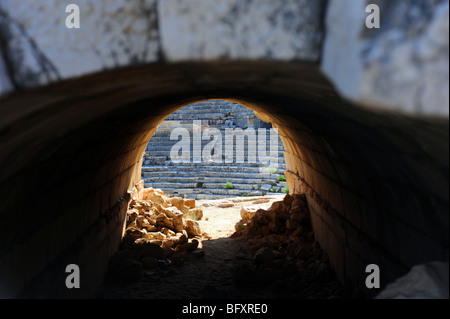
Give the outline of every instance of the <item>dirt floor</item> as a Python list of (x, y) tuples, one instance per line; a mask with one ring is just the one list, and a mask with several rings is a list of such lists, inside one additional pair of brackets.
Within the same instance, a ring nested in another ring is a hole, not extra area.
[(197, 251), (203, 253), (190, 254), (181, 265), (166, 264), (154, 269), (146, 270), (139, 280), (129, 283), (117, 282), (113, 280), (107, 280), (103, 286), (98, 289), (92, 298), (139, 298), (162, 299), (189, 299), (206, 298), (210, 299), (247, 298), (341, 298), (343, 294), (343, 289), (334, 277), (317, 286), (309, 284), (300, 291), (290, 291), (282, 282), (270, 279), (275, 271), (262, 268), (257, 269), (263, 273), (255, 274), (263, 279), (248, 280), (248, 270), (254, 259), (254, 252), (248, 242), (239, 237), (230, 237), (235, 231), (235, 225), (241, 219), (240, 212), (242, 206), (251, 205), (258, 205), (262, 208), (269, 208), (273, 202), (282, 200), (285, 195), (275, 195), (262, 197), (232, 198), (213, 200), (197, 200), (197, 206), (203, 209), (203, 218), (199, 222), (202, 232), (206, 232), (210, 238), (201, 240)]

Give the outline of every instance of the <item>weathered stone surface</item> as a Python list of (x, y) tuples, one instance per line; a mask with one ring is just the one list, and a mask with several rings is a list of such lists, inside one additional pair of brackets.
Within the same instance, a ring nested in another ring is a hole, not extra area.
[(169, 0), (159, 2), (159, 14), (161, 31), (162, 47), (165, 55), (169, 61), (176, 61), (206, 59), (268, 59), (287, 60), (298, 59), (310, 61), (317, 61), (320, 55), (320, 45), (322, 38), (322, 32), (320, 24), (324, 1), (311, 0), (289, 1), (253, 0), (244, 2), (235, 0), (226, 0), (219, 3), (197, 0), (192, 1)]
[(249, 206), (243, 206), (240, 211), (240, 215), (242, 219), (246, 222), (252, 219), (253, 217), (259, 209), (268, 209), (268, 207), (263, 207), (256, 205), (251, 205)]
[(141, 215), (136, 217), (136, 223), (139, 228), (146, 228), (151, 226), (151, 225), (148, 219), (144, 216)]
[(131, 223), (136, 220), (139, 215), (139, 211), (136, 209), (132, 209), (128, 211), (127, 212), (127, 223)]
[(81, 21), (79, 29), (66, 29), (65, 24), (66, 17), (65, 8), (67, 4), (56, 0), (50, 0), (43, 5), (38, 1), (25, 1), (18, 3), (11, 1), (2, 1), (0, 15), (0, 28), (6, 41), (5, 54), (7, 58), (7, 62), (13, 69), (12, 75), (17, 83), (22, 87), (29, 87), (46, 84), (56, 80), (74, 77), (94, 72), (112, 68), (146, 62), (153, 62), (157, 60), (159, 47), (156, 0), (140, 1), (136, 0), (128, 1), (115, 0), (107, 3), (83, 0), (75, 2), (79, 5)]
[[(111, 68), (156, 61), (162, 56), (171, 61), (226, 58), (233, 59), (265, 59), (318, 61), (320, 54), (320, 47), (323, 34), (320, 18), (324, 9), (323, 1), (310, 0), (275, 2), (269, 0), (242, 2), (235, 0), (221, 1), (220, 5), (204, 1), (177, 1), (137, 0), (129, 1), (115, 0), (105, 3), (84, 0), (76, 2), (80, 6), (81, 25), (80, 29), (66, 29), (65, 24), (65, 4), (54, 0), (43, 6), (37, 1), (25, 1), (18, 5), (10, 1), (3, 2), (0, 13), (0, 25), (5, 38), (7, 63), (14, 69), (10, 75), (19, 87), (32, 87)], [(5, 90), (11, 87), (3, 80)]]
[(385, 289), (376, 296), (377, 299), (449, 299), (449, 262), (433, 262), (415, 266), (404, 276), (399, 278), (394, 282), (387, 285)]
[(168, 200), (165, 196), (165, 195), (161, 190), (150, 188), (145, 188), (143, 191), (142, 199), (144, 200), (148, 200), (152, 201), (152, 203), (161, 205), (161, 206), (165, 208), (169, 206), (169, 204)]
[(127, 229), (124, 236), (124, 239), (133, 241), (139, 238), (146, 236), (146, 233), (137, 229), (131, 227)]
[(184, 200), (180, 197), (171, 197), (169, 200), (170, 204), (176, 207), (180, 210), (182, 210), (185, 206)]
[(294, 197), (288, 194), (283, 198), (283, 204), (286, 206), (290, 207), (294, 200)]
[[(170, 198), (166, 196), (161, 190), (144, 188), (142, 191), (142, 199), (135, 198), (131, 201), (130, 208), (127, 213), (127, 232), (126, 230), (127, 241), (134, 240), (138, 238), (144, 237), (149, 240), (166, 240), (176, 235), (176, 233), (182, 233), (187, 228), (192, 232), (201, 235), (200, 229), (191, 224), (187, 225), (185, 218), (201, 219), (203, 216), (203, 212), (199, 207), (190, 208), (184, 205), (184, 199), (178, 197)], [(170, 240), (169, 242), (163, 242), (167, 246), (172, 246), (174, 241)], [(195, 201), (190, 203), (191, 207)], [(182, 211), (187, 212), (184, 215)]]
[[(240, 229), (236, 235), (241, 236), (251, 247), (253, 258), (250, 262), (244, 262), (236, 267), (235, 278), (237, 284), (270, 284), (272, 289), (276, 289), (277, 295), (286, 294), (293, 298), (291, 291), (302, 291), (294, 293), (299, 297), (308, 298), (318, 297), (335, 298), (339, 296), (349, 296), (350, 291), (347, 291), (337, 279), (326, 253), (310, 235), (297, 236), (296, 231), (302, 227), (294, 229), (286, 227), (285, 232), (277, 233), (270, 231), (265, 234), (264, 230), (269, 226), (255, 222), (259, 216), (265, 216), (271, 221), (276, 220), (281, 221), (286, 219), (285, 212), (291, 210), (285, 206), (293, 205), (298, 206), (299, 200), (303, 201), (304, 196), (300, 195), (291, 196), (287, 195), (283, 200), (278, 202), (268, 210), (260, 210), (247, 225), (252, 228), (253, 233), (246, 229)], [(309, 212), (306, 207), (306, 213), (309, 220)], [(290, 220), (288, 215), (286, 222)], [(304, 286), (303, 290), (298, 288)], [(279, 211), (284, 212), (279, 215)]]
[[(324, 42), (322, 68), (330, 78), (343, 96), (359, 104), (377, 108), (396, 110), (411, 114), (449, 115), (449, 72), (449, 1), (385, 1), (379, 0), (373, 1), (333, 0), (329, 2), (326, 19), (326, 38)], [(380, 5), (380, 29), (366, 29), (365, 20), (369, 13), (364, 12), (368, 3)]]
[(155, 239), (162, 240), (166, 238), (166, 236), (160, 232), (158, 231), (154, 232), (150, 232), (146, 234), (145, 238), (146, 238), (150, 240)]
[(173, 226), (175, 231), (178, 232), (182, 232), (185, 227), (185, 222), (182, 214), (178, 214), (173, 217)]
[[(1, 277), (2, 296), (34, 296), (42, 294), (73, 297), (92, 288), (103, 274), (106, 258), (112, 255), (123, 231), (122, 224), (128, 203), (127, 190), (135, 184), (139, 158), (154, 126), (179, 105), (192, 102), (194, 98), (228, 97), (243, 101), (282, 126), (287, 145), (292, 193), (307, 190), (312, 222), (317, 231), (317, 238), (330, 253), (330, 259), (342, 279), (355, 273), (363, 273), (356, 261), (357, 255), (385, 262), (384, 256), (391, 256), (395, 271), (395, 264), (412, 265), (448, 257), (448, 122), (363, 111), (339, 99), (317, 70), (317, 65), (304, 64), (299, 61), (285, 63), (264, 60), (242, 61), (188, 61), (182, 64), (154, 63), (105, 72), (1, 98), (1, 191), (3, 198), (0, 209), (3, 221), (0, 225), (2, 272), (9, 275)], [(63, 275), (55, 269), (66, 261), (66, 256), (79, 256), (77, 261), (90, 279), (82, 289), (67, 290), (61, 284)], [(44, 69), (29, 68), (33, 79), (33, 74), (48, 75)], [(17, 207), (21, 207), (24, 218), (17, 224)], [(380, 250), (366, 249), (371, 242), (378, 242)], [(19, 80), (28, 68), (17, 67)], [(6, 4), (16, 5), (13, 1), (1, 1), (2, 8)], [(48, 189), (52, 194), (52, 205), (48, 200)], [(33, 262), (24, 268), (23, 259)], [(46, 292), (41, 290), (42, 285), (49, 288)], [(26, 60), (35, 58), (26, 53)]]
[(196, 200), (194, 199), (185, 199), (184, 201), (184, 205), (190, 209), (195, 208), (196, 202)]
[(243, 207), (241, 214), (242, 220), (235, 225), (236, 234), (257, 235), (268, 236), (265, 238), (280, 240), (278, 235), (282, 236), (286, 239), (297, 241), (299, 237), (305, 232), (309, 232), (312, 230), (309, 211), (307, 207), (299, 203), (304, 203), (304, 196), (299, 195), (293, 196), (287, 194), (282, 201), (273, 202), (271, 207), (265, 209), (257, 206)]
[(193, 219), (196, 220), (201, 220), (203, 217), (203, 210), (201, 208), (195, 207), (196, 208), (189, 209), (188, 216)]
[[(188, 254), (195, 253), (194, 258), (201, 258), (204, 254), (203, 250), (198, 250), (200, 244), (199, 239), (208, 237), (206, 233), (202, 233), (198, 223), (184, 215), (179, 209), (189, 211), (189, 207), (182, 206), (184, 200), (180, 198), (173, 199), (165, 195), (162, 191), (153, 189), (143, 189), (144, 199), (133, 198), (126, 216), (133, 217), (127, 219), (125, 234), (120, 245), (120, 250), (114, 254), (109, 263), (109, 273), (113, 278), (125, 281), (133, 281), (139, 279), (143, 274), (143, 269), (165, 268), (171, 265), (182, 265)], [(187, 238), (197, 236), (192, 239)]]
[(186, 228), (185, 228), (188, 234), (192, 236), (196, 236), (201, 235), (201, 231), (198, 222), (191, 220), (187, 219), (189, 220), (186, 220)]
[(151, 256), (155, 257), (160, 258), (164, 257), (164, 250), (159, 245), (155, 244), (144, 238), (139, 239), (141, 240), (136, 240), (133, 249), (138, 257), (139, 260), (145, 256)]
[[(0, 35), (3, 45), (3, 64), (0, 60), (0, 94), (19, 88), (37, 87), (50, 83), (108, 69), (166, 60), (170, 62), (226, 59), (267, 61), (276, 60), (287, 61), (296, 60), (317, 62), (322, 56), (322, 68), (336, 86), (342, 95), (355, 102), (373, 108), (393, 109), (409, 113), (448, 116), (449, 94), (448, 90), (449, 10), (448, 1), (401, 1), (367, 0), (363, 1), (343, 0), (323, 1), (307, 0), (287, 1), (253, 0), (244, 2), (236, 0), (221, 1), (220, 5), (203, 0), (131, 1), (116, 0), (106, 3), (83, 0), (77, 2), (80, 8), (81, 26), (78, 30), (65, 28), (65, 3), (52, 0), (44, 4), (32, 0), (19, 3), (3, 1), (0, 8)], [(381, 28), (367, 30), (365, 6), (370, 3), (378, 4), (381, 12)], [(323, 24), (324, 11), (327, 15)]]

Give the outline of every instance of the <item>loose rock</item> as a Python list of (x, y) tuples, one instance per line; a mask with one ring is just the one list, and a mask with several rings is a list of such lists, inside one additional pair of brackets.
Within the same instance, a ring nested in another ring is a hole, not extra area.
[[(168, 198), (160, 189), (147, 188), (137, 192), (142, 198), (132, 198), (127, 213), (126, 228), (119, 251), (111, 258), (109, 272), (112, 276), (125, 281), (132, 281), (138, 279), (143, 273), (143, 269), (149, 269), (159, 267), (167, 267), (173, 264), (178, 265), (182, 264), (185, 259), (184, 255), (178, 257), (174, 255), (178, 252), (181, 254), (194, 253), (200, 245), (198, 238), (189, 242), (188, 237), (194, 237), (203, 238), (199, 224), (191, 218), (199, 219), (203, 218), (203, 211), (195, 206), (195, 200), (183, 199), (179, 197)], [(202, 256), (202, 252), (195, 255)]]
[(193, 220), (186, 220), (186, 227), (185, 229), (188, 234), (188, 235), (193, 236), (201, 235), (201, 231), (198, 222), (197, 222)]
[[(246, 222), (252, 219), (253, 217), (259, 209), (261, 209), (262, 208), (256, 205), (252, 205), (250, 206), (243, 206), (241, 209), (240, 214), (242, 219)], [(266, 208), (267, 210), (267, 207)]]
[[(241, 214), (242, 220), (236, 224), (234, 236), (246, 241), (254, 252), (252, 264), (242, 265), (236, 269), (235, 280), (240, 283), (269, 284), (277, 294), (283, 293), (290, 297), (305, 298), (313, 297), (318, 298), (329, 295), (329, 291), (324, 291), (316, 282), (334, 284), (338, 288), (332, 291), (334, 296), (343, 296), (344, 291), (331, 268), (326, 252), (322, 250), (318, 242), (314, 242), (314, 234), (311, 226), (310, 215), (305, 194), (295, 194), (291, 195), (286, 195), (282, 201), (274, 202), (270, 208), (259, 208), (255, 206), (242, 207)], [(299, 287), (304, 287), (304, 291), (299, 293)], [(295, 292), (295, 295), (291, 295), (290, 291)]]

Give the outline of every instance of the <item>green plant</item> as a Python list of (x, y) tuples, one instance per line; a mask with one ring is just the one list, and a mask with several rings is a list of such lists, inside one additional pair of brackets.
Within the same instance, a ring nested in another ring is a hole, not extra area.
[(277, 192), (277, 189), (274, 185), (270, 190), (270, 192), (275, 192), (273, 193)]
[(277, 171), (277, 169), (273, 167), (269, 167), (268, 170), (269, 173), (271, 174), (275, 174)]
[(285, 186), (283, 190), (285, 192), (283, 193), (289, 194), (289, 186)]
[(286, 177), (283, 175), (279, 175), (278, 178), (278, 182), (282, 182), (286, 181)]
[(190, 218), (191, 219), (195, 221), (199, 220), (198, 219), (197, 213), (195, 212), (188, 212), (188, 214)]
[(224, 186), (224, 189), (234, 189), (234, 187), (232, 183), (230, 182), (226, 182)]

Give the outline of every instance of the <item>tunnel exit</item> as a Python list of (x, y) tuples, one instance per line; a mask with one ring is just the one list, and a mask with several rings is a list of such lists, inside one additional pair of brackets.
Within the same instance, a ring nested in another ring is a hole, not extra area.
[(185, 106), (169, 115), (158, 127), (148, 144), (143, 158), (142, 177), (147, 187), (159, 188), (168, 194), (197, 199), (214, 199), (222, 197), (243, 196), (261, 196), (278, 193), (289, 193), (285, 175), (286, 164), (284, 157), (284, 146), (276, 129), (270, 124), (258, 118), (253, 111), (239, 104), (223, 100), (208, 100)]

